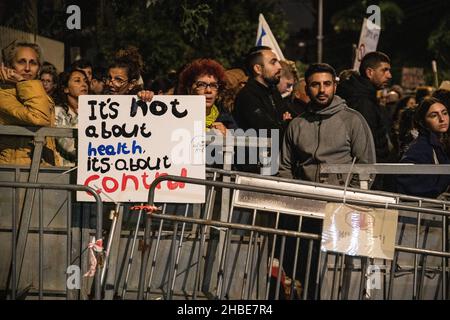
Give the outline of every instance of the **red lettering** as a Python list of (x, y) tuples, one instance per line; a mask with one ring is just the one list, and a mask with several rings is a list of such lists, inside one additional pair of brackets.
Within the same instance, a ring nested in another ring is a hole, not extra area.
[[(169, 190), (174, 190), (178, 188), (183, 189), (185, 187), (185, 183), (181, 182), (178, 182), (168, 181), (167, 185)], [(181, 176), (184, 177), (188, 176), (187, 175), (187, 171), (186, 168), (182, 168), (181, 172)]]
[[(118, 181), (115, 179), (111, 177), (104, 177), (102, 180), (102, 186), (104, 190), (108, 193), (110, 193), (114, 192), (118, 189), (119, 185)], [(113, 183), (113, 187), (109, 187), (107, 183), (109, 182), (107, 181), (111, 181)]]
[[(86, 178), (84, 185), (94, 188), (99, 195), (102, 192), (109, 193), (113, 193), (117, 191), (120, 185), (120, 191), (126, 191), (130, 180), (132, 181), (131, 189), (135, 189), (133, 190), (136, 191), (143, 187), (147, 190), (149, 189), (152, 182), (156, 179), (163, 176), (167, 176), (169, 174), (164, 172), (156, 172), (153, 181), (147, 172), (143, 172), (140, 177), (123, 173), (121, 178), (119, 181), (113, 177), (107, 176), (102, 177), (98, 174), (94, 174)], [(185, 183), (183, 182), (167, 181), (167, 186), (168, 190), (172, 190), (181, 189), (185, 188)], [(91, 186), (95, 181), (101, 179), (101, 183), (102, 189), (98, 188), (98, 186)], [(187, 169), (182, 167), (180, 176), (187, 177)], [(161, 182), (156, 187), (157, 189), (161, 189)]]
[(130, 178), (134, 183), (134, 190), (138, 190), (139, 186), (139, 182), (137, 177), (132, 175), (126, 175), (125, 172), (122, 176), (122, 182), (121, 191), (127, 190), (126, 189), (127, 182)]
[[(89, 186), (89, 184), (91, 181), (99, 179), (100, 176), (96, 174), (91, 176), (90, 176), (85, 180), (84, 184), (85, 186)], [(98, 194), (102, 191), (100, 190), (96, 190), (97, 194)], [(91, 195), (88, 191), (87, 194)]]
[(145, 188), (146, 189), (148, 190), (150, 188), (150, 184), (147, 183), (148, 174), (145, 172), (140, 176), (142, 177), (142, 181)]

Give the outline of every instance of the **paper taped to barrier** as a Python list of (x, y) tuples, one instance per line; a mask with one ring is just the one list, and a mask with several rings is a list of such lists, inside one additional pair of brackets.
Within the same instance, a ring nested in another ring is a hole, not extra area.
[(325, 216), (322, 234), (321, 251), (330, 251), (342, 253), (353, 256), (366, 256), (372, 258), (393, 260), (398, 217), (398, 210), (377, 209), (354, 206), (340, 203), (328, 203), (325, 210)]

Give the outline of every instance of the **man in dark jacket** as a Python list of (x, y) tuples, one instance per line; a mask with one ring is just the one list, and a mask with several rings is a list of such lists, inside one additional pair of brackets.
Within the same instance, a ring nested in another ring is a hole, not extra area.
[[(377, 162), (382, 163), (391, 162), (390, 157), (388, 139), (388, 131), (387, 124), (383, 115), (383, 111), (378, 103), (376, 95), (377, 91), (387, 86), (392, 77), (391, 72), (390, 60), (388, 56), (381, 52), (370, 52), (364, 56), (361, 62), (359, 70), (359, 74), (353, 74), (346, 80), (339, 84), (336, 94), (345, 99), (349, 107), (353, 108), (361, 113), (367, 122), (372, 132), (375, 145)], [(379, 176), (372, 187), (376, 189), (383, 189), (383, 183)]]
[[(281, 75), (281, 65), (275, 53), (270, 47), (264, 46), (259, 46), (251, 49), (246, 58), (246, 67), (249, 75), (249, 79), (245, 86), (240, 90), (235, 100), (235, 106), (233, 112), (233, 116), (237, 123), (238, 127), (244, 130), (253, 129), (259, 134), (258, 130), (267, 128), (269, 137), (274, 137), (278, 136), (279, 140), (275, 145), (278, 149), (287, 124), (287, 120), (292, 117), (287, 111), (286, 106), (276, 86), (279, 83)], [(239, 170), (257, 172), (260, 171), (254, 167), (241, 167)], [(278, 135), (274, 135), (270, 130), (277, 130)], [(276, 156), (273, 151), (272, 154)]]

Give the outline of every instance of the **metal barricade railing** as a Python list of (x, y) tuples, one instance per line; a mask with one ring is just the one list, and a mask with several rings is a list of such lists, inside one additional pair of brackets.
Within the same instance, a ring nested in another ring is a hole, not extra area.
[[(83, 191), (88, 192), (94, 196), (96, 204), (96, 239), (102, 239), (102, 209), (103, 207), (101, 199), (94, 189), (87, 186), (77, 185), (38, 183), (14, 182), (0, 182), (0, 188), (11, 188), (13, 193), (12, 200), (12, 244), (11, 277), (9, 282), (10, 298), (16, 300), (16, 293), (18, 282), (18, 276), (22, 271), (22, 269), (29, 229), (30, 222), (26, 222), (27, 228), (20, 228), (17, 232), (17, 217), (19, 216), (17, 210), (17, 194), (16, 189), (20, 188), (31, 189), (39, 189), (38, 204), (38, 208), (39, 226), (38, 230), (39, 234), (39, 261), (38, 265), (39, 271), (39, 282), (38, 289), (39, 299), (43, 298), (44, 283), (43, 274), (44, 239), (43, 212), (44, 201), (42, 189), (57, 190), (68, 190), (67, 225), (66, 230), (67, 234), (66, 249), (66, 266), (63, 270), (65, 274), (71, 264), (71, 203), (71, 191)], [(95, 276), (95, 299), (101, 299), (101, 279), (98, 271)], [(66, 287), (66, 295), (69, 296), (69, 289)], [(22, 215), (21, 220), (26, 219)], [(31, 212), (29, 217), (31, 219)]]
[[(421, 175), (446, 175), (450, 174), (450, 165), (409, 164), (376, 163), (378, 164), (359, 164), (355, 165), (339, 164), (321, 164), (321, 173), (347, 174), (350, 172), (354, 174), (358, 174), (361, 182), (361, 187), (368, 184), (371, 176), (375, 174), (384, 175), (402, 175), (406, 174)], [(408, 241), (408, 233), (404, 230), (415, 221), (415, 233), (410, 232), (414, 239), (411, 239), (416, 247), (419, 246), (420, 238), (420, 234), (423, 233), (422, 243), (422, 247), (426, 246), (427, 242), (430, 242), (429, 235), (433, 235), (431, 225), (433, 221), (426, 217), (423, 211), (418, 210), (415, 217), (400, 217), (399, 222), (401, 226), (398, 242)], [(427, 255), (420, 257), (414, 254), (413, 265), (401, 270), (412, 270), (413, 276), (413, 283), (412, 298), (415, 299), (423, 297), (423, 291), (421, 289), (427, 269), (426, 267)], [(440, 200), (401, 195), (398, 201), (406, 202), (411, 205), (414, 204), (420, 208), (428, 206), (435, 206), (440, 207), (444, 210), (448, 210), (448, 198), (444, 197)], [(441, 227), (441, 251), (448, 252), (449, 243), (448, 232), (448, 220), (447, 216), (442, 216)], [(448, 297), (449, 293), (445, 288), (449, 289), (448, 276), (448, 272), (442, 272), (442, 297)], [(442, 258), (442, 270), (447, 270), (448, 266), (447, 260)], [(397, 251), (394, 257), (393, 265), (396, 264), (399, 258), (399, 254)], [(395, 279), (394, 272), (396, 267), (392, 267), (390, 276), (393, 281)], [(392, 289), (385, 293), (392, 299)], [(423, 231), (420, 230), (423, 223), (424, 225)]]
[[(449, 214), (447, 210), (447, 203), (441, 201), (430, 199), (426, 199), (386, 193), (353, 189), (359, 192), (375, 195), (386, 195), (395, 196), (397, 200), (396, 203), (385, 203), (369, 202), (356, 199), (347, 199), (347, 203), (351, 204), (368, 206), (380, 208), (388, 208), (400, 210), (408, 212), (418, 212), (421, 214), (432, 214), (442, 216), (444, 221)], [(287, 191), (254, 186), (239, 185), (232, 183), (227, 183), (215, 181), (208, 181), (178, 177), (174, 177), (166, 176), (155, 181), (155, 185), (164, 180), (170, 180), (188, 183), (201, 184), (208, 186), (250, 191), (283, 196), (298, 197), (323, 201), (342, 202), (342, 197), (322, 196), (324, 195)], [(446, 281), (445, 280), (448, 271), (446, 265), (450, 254), (446, 252), (445, 247), (441, 250), (432, 250), (421, 248), (417, 246), (403, 246), (401, 243), (396, 245), (396, 254), (403, 253), (410, 253), (439, 257), (442, 261), (442, 268), (438, 271), (441, 275), (442, 279), (441, 283), (442, 295), (444, 299), (448, 297)], [(146, 287), (146, 262), (149, 256), (150, 244), (150, 219), (147, 219), (146, 224), (144, 240), (144, 247), (146, 248), (141, 265), (138, 298), (143, 298)], [(345, 282), (343, 270), (346, 267), (344, 255), (329, 254), (340, 258), (335, 263), (335, 272), (339, 270), (339, 275), (337, 288), (338, 298), (346, 298), (345, 292), (343, 293)], [(390, 275), (389, 289), (391, 293), (384, 296), (386, 298), (392, 298), (392, 290), (394, 283), (393, 278), (396, 264), (394, 260), (390, 267), (394, 268)], [(362, 265), (361, 272), (360, 287), (358, 297), (363, 299), (364, 289), (364, 284), (363, 277), (366, 273)], [(416, 206), (400, 203), (400, 199), (422, 201), (422, 206)], [(423, 201), (435, 205), (439, 204), (443, 206), (442, 209), (434, 208), (427, 208), (423, 206)], [(219, 281), (224, 281), (219, 278), (218, 285), (217, 298), (224, 298), (220, 291), (224, 285)], [(423, 285), (417, 276), (414, 279), (414, 288), (419, 288)], [(278, 181), (284, 180), (295, 183), (291, 180), (267, 177), (263, 179)], [(324, 255), (321, 253), (319, 259), (327, 261), (329, 253)], [(152, 203), (152, 192), (154, 192), (154, 188), (150, 188), (149, 203)], [(416, 263), (414, 268), (422, 270), (422, 278), (425, 270)], [(226, 257), (226, 252), (222, 255), (221, 264), (222, 268)], [(230, 171), (226, 172), (219, 170), (211, 170), (220, 173), (230, 175)], [(339, 187), (326, 186), (326, 188), (337, 190), (343, 190)], [(317, 277), (316, 285), (321, 284), (321, 280), (318, 272)], [(361, 258), (362, 264), (368, 264), (367, 259)], [(308, 250), (307, 255), (309, 261), (312, 250)], [(442, 228), (443, 237), (446, 237), (446, 229)], [(178, 262), (180, 251), (177, 251), (177, 258), (173, 261)], [(244, 282), (246, 282), (248, 274), (245, 271)], [(324, 186), (319, 184), (309, 183), (312, 186)], [(308, 277), (303, 285), (308, 286)], [(205, 224), (209, 224), (211, 220), (207, 219)], [(336, 281), (336, 272), (332, 276)], [(334, 292), (332, 292), (330, 298), (334, 298)], [(172, 235), (175, 239), (176, 230)], [(249, 176), (257, 176), (249, 174), (242, 174)], [(225, 249), (229, 239), (226, 239)], [(414, 296), (411, 298), (420, 298), (420, 296)], [(248, 254), (246, 260), (251, 259)], [(337, 270), (338, 263), (341, 267)], [(334, 284), (331, 291), (335, 290)], [(218, 222), (218, 226), (224, 222)], [(252, 230), (253, 234), (258, 230)], [(154, 257), (158, 252), (154, 251)], [(246, 269), (248, 269), (248, 263), (246, 263)], [(303, 297), (307, 297), (305, 291)], [(273, 228), (274, 232), (278, 228)], [(293, 262), (297, 264), (297, 259)], [(238, 226), (232, 226), (238, 229)], [(282, 254), (279, 259), (282, 260)], [(173, 289), (173, 286), (168, 288)]]
[[(320, 238), (309, 239), (312, 236), (317, 238), (317, 234), (300, 232), (305, 217), (299, 216), (298, 231), (288, 231), (278, 230), (280, 217), (285, 213), (282, 208), (275, 215), (274, 226), (263, 230), (258, 230), (255, 224), (260, 211), (263, 211), (263, 207), (251, 211), (246, 223), (250, 223), (250, 227), (241, 223), (230, 222), (234, 219), (234, 194), (229, 193), (229, 190), (244, 190), (279, 196), (285, 196), (322, 201), (331, 201), (342, 202), (342, 196), (335, 196), (295, 192), (283, 192), (283, 190), (249, 186), (247, 190), (245, 186), (232, 183), (238, 175), (262, 179), (270, 181), (281, 181), (294, 184), (300, 184), (332, 190), (342, 190), (343, 188), (305, 182), (296, 182), (292, 180), (255, 175), (238, 172), (230, 171), (233, 148), (224, 148), (224, 168), (229, 170), (207, 169), (208, 173), (213, 175), (213, 181), (196, 181), (211, 187), (203, 211), (196, 216), (202, 215), (202, 219), (188, 217), (188, 212), (192, 209), (187, 203), (182, 214), (172, 218), (170, 214), (166, 220), (174, 221), (173, 228), (170, 232), (163, 228), (163, 219), (158, 226), (158, 237), (171, 237), (170, 250), (175, 268), (168, 268), (169, 278), (166, 297), (174, 298), (174, 286), (184, 251), (182, 237), (199, 236), (200, 242), (196, 252), (198, 264), (195, 271), (193, 298), (197, 298), (197, 289), (200, 285), (201, 277), (202, 263), (207, 264), (212, 253), (211, 245), (206, 243), (212, 236), (209, 227), (222, 228), (221, 223), (231, 223), (223, 237), (223, 231), (219, 231), (219, 243), (216, 247), (218, 252), (220, 268), (222, 273), (218, 276), (216, 297), (221, 298), (226, 297), (227, 288), (231, 283), (224, 272), (229, 254), (227, 250), (233, 240), (230, 230), (245, 230), (249, 232), (248, 236), (239, 236), (238, 246), (245, 242), (247, 249), (243, 257), (244, 262), (244, 271), (242, 276), (241, 298), (251, 298), (251, 284), (254, 280), (255, 274), (251, 272), (254, 260), (265, 259), (260, 255), (256, 255), (254, 248), (258, 245), (267, 247), (267, 241), (259, 239), (259, 234), (273, 235), (272, 246), (273, 251), (280, 232), (288, 232), (285, 237), (291, 236), (296, 239), (293, 271), (297, 268), (296, 264), (301, 260), (297, 255), (300, 244), (299, 239), (304, 239), (317, 242)], [(413, 265), (407, 270), (413, 274), (413, 283), (412, 298), (419, 299), (424, 297), (424, 282), (430, 270), (427, 266), (429, 262), (428, 256), (440, 257), (441, 265), (437, 272), (441, 278), (439, 283), (442, 298), (448, 298), (448, 208), (449, 202), (380, 192), (357, 190), (357, 192), (383, 196), (395, 196), (395, 203), (389, 204), (347, 198), (347, 203), (382, 208), (392, 208), (418, 215), (414, 217), (401, 217), (402, 226), (398, 238), (394, 259), (390, 267), (384, 262), (383, 277), (389, 285), (383, 294), (383, 298), (393, 298), (394, 282), (398, 273), (406, 271), (405, 267), (399, 269), (399, 261), (404, 253), (412, 253), (414, 257)], [(29, 179), (30, 183), (36, 183), (39, 170), (40, 157), (45, 136), (55, 136), (74, 137), (74, 129), (46, 128), (41, 128), (37, 131), (24, 128), (7, 126), (0, 126), (0, 134), (31, 136), (35, 137), (35, 145)], [(320, 253), (318, 267), (323, 266), (323, 270), (330, 269), (327, 264), (331, 257), (335, 258), (331, 267), (334, 271), (330, 298), (348, 298), (348, 275), (343, 271), (350, 267), (357, 269), (352, 265), (355, 259), (341, 254), (327, 253)], [(132, 260), (138, 238), (144, 237), (143, 233), (138, 231), (143, 216), (140, 211), (136, 224), (135, 232), (131, 234), (132, 242), (130, 258), (126, 262), (125, 280), (121, 292), (121, 297), (126, 298), (129, 277), (133, 275)], [(435, 224), (439, 224), (442, 230), (439, 250), (433, 249), (426, 249), (426, 245), (429, 241), (428, 233)], [(360, 270), (361, 274), (358, 298), (364, 298), (364, 282), (366, 265), (373, 262), (365, 258), (361, 258)], [(311, 282), (322, 290), (324, 279), (318, 268), (316, 279), (305, 278), (302, 285), (307, 288)], [(221, 217), (214, 217), (215, 193), (217, 187), (222, 189), (222, 199), (220, 205)], [(275, 297), (279, 297), (280, 285), (280, 278), (284, 261), (284, 250), (280, 250), (279, 264)], [(403, 245), (405, 230), (413, 225), (415, 229), (414, 240), (412, 244)], [(31, 214), (31, 207), (34, 197), (34, 192), (27, 192), (24, 212)], [(148, 236), (140, 247), (144, 253), (144, 259), (140, 261), (142, 265), (147, 262), (149, 249)], [(113, 269), (112, 276), (114, 294), (120, 291), (119, 284), (121, 276), (121, 271), (117, 277)], [(317, 257), (312, 257), (312, 242), (308, 242), (306, 246), (306, 260), (310, 261)], [(152, 263), (152, 268), (158, 259), (158, 248), (156, 246)], [(150, 287), (143, 285), (139, 279), (139, 295), (142, 299), (141, 290)], [(201, 227), (190, 230), (187, 226), (188, 221)], [(272, 273), (272, 263), (275, 256), (272, 251), (268, 270)], [(434, 220), (432, 227), (427, 216), (440, 217), (439, 221)], [(397, 165), (395, 170), (397, 174), (406, 167)], [(316, 290), (314, 298), (322, 297), (323, 293)], [(139, 277), (146, 276), (145, 269), (141, 268)], [(286, 245), (286, 238), (281, 238), (281, 248)], [(155, 270), (152, 269), (149, 279), (156, 276)], [(305, 289), (302, 298), (310, 298)], [(357, 173), (359, 165), (355, 165), (352, 172)], [(164, 204), (164, 212), (169, 211), (168, 206)], [(363, 172), (360, 172), (360, 180), (364, 180)], [(111, 290), (109, 281), (105, 290)], [(326, 165), (321, 167), (321, 171), (325, 172)], [(147, 236), (148, 229), (147, 221), (145, 231)], [(122, 256), (127, 257), (127, 249)], [(307, 268), (311, 268), (311, 264), (307, 262)], [(248, 145), (251, 141), (247, 141), (243, 144)], [(441, 170), (448, 169), (441, 165)], [(220, 178), (225, 182), (215, 181)], [(295, 281), (295, 274), (290, 278)], [(356, 192), (349, 188), (348, 192)], [(211, 251), (203, 252), (204, 248)], [(25, 222), (30, 218), (25, 216)], [(178, 223), (182, 223), (181, 230)], [(19, 243), (24, 242), (22, 237)], [(271, 287), (269, 282), (266, 288)]]

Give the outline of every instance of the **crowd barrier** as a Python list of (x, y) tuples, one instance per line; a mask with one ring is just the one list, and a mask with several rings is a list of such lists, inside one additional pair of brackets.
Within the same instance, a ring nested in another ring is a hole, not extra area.
[[(116, 299), (448, 299), (448, 213), (449, 202), (375, 191), (347, 188), (232, 171), (229, 162), (225, 161), (227, 170), (207, 168), (207, 180), (202, 180), (169, 176), (161, 177), (154, 181), (149, 193), (149, 204), (153, 203), (154, 188), (159, 181), (168, 180), (207, 185), (207, 195), (205, 204), (158, 204), (163, 210), (151, 215), (129, 209), (132, 204), (114, 204), (109, 220), (99, 201), (96, 207), (74, 202), (70, 191), (89, 190), (75, 184), (63, 168), (39, 168), (40, 155), (34, 157), (30, 169), (4, 165), (0, 169), (0, 221), (1, 248), (6, 257), (0, 264), (0, 289), (7, 298), (50, 298), (87, 299), (91, 298)], [(399, 211), (394, 257), (391, 261), (320, 251), (321, 231), (324, 204), (332, 202), (350, 204), (374, 208), (391, 208)], [(81, 288), (67, 290), (67, 268), (74, 264), (79, 266), (82, 274), (87, 270), (87, 247), (93, 234), (106, 240), (106, 259), (96, 273), (94, 295), (90, 294), (92, 288), (89, 279), (82, 278)], [(46, 135), (72, 136), (72, 130), (45, 128), (35, 131), (24, 128), (9, 128), (2, 126), (0, 134), (30, 135), (43, 142)], [(377, 288), (370, 287), (374, 272), (381, 278)], [(230, 160), (233, 149), (224, 149)], [(34, 192), (23, 190), (39, 190), (37, 200)], [(96, 222), (93, 230), (92, 215)], [(34, 155), (40, 151), (37, 145)]]

